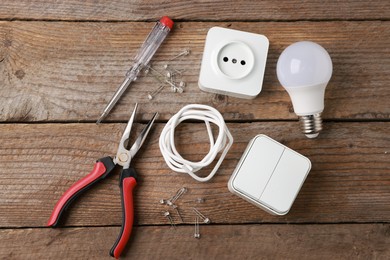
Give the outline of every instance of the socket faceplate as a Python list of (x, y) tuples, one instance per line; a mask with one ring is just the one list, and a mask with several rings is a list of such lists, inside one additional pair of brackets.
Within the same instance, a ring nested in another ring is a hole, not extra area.
[(242, 42), (229, 42), (222, 47), (217, 53), (217, 57), (213, 58), (216, 63), (216, 68), (225, 76), (232, 79), (239, 79), (243, 78), (249, 74), (252, 70), (254, 65), (254, 55), (252, 51), (249, 46)]
[(269, 43), (267, 38), (263, 35), (216, 27), (212, 27), (207, 34), (198, 84), (201, 90), (214, 93), (230, 95), (236, 97), (251, 99), (255, 98), (261, 92)]

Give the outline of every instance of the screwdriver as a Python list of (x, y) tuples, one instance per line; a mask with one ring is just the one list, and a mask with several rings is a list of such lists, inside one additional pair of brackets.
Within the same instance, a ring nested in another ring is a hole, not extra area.
[(130, 70), (127, 71), (126, 76), (124, 80), (109, 102), (104, 109), (100, 117), (96, 123), (99, 124), (109, 113), (115, 105), (121, 96), (129, 86), (131, 82), (136, 80), (138, 75), (143, 68), (148, 65), (149, 62), (172, 28), (174, 23), (169, 17), (163, 16), (155, 25), (143, 43), (134, 59), (134, 63)]

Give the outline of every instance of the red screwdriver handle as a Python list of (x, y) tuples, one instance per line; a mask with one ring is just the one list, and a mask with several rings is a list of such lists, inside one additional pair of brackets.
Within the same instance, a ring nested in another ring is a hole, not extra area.
[(134, 168), (124, 169), (121, 174), (119, 187), (121, 188), (122, 222), (121, 230), (117, 239), (110, 251), (110, 255), (118, 259), (125, 247), (130, 237), (133, 225), (134, 217), (133, 192), (134, 189), (137, 183), (137, 176), (135, 171)]
[(95, 183), (104, 178), (112, 171), (115, 166), (111, 157), (104, 157), (96, 162), (92, 171), (87, 175), (72, 185), (62, 196), (58, 201), (55, 206), (49, 219), (47, 226), (54, 227), (58, 225), (60, 217), (73, 201), (81, 194), (88, 189)]

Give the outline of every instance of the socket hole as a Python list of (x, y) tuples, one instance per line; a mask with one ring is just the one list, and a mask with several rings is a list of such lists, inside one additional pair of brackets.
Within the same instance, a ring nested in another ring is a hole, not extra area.
[(237, 61), (236, 59), (232, 59), (232, 63), (234, 64), (238, 62)]
[(241, 62), (241, 65), (246, 65), (246, 64), (245, 60), (241, 60), (240, 64)]
[(228, 62), (229, 58), (228, 60), (228, 57), (224, 57), (223, 60), (224, 62)]

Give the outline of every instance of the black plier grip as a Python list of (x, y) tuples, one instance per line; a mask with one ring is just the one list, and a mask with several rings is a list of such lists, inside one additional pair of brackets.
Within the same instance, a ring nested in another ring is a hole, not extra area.
[(110, 255), (116, 258), (119, 258), (127, 243), (130, 237), (132, 229), (134, 217), (133, 192), (134, 189), (137, 184), (137, 176), (135, 171), (132, 167), (127, 169), (123, 169), (121, 173), (119, 186), (121, 191), (122, 216), (122, 223), (121, 230), (116, 241), (110, 251)]
[(84, 192), (90, 188), (94, 184), (100, 180), (104, 179), (111, 173), (115, 166), (112, 157), (105, 157), (96, 161), (93, 170), (87, 175), (72, 185), (61, 197), (56, 204), (48, 221), (47, 226), (52, 227), (57, 227), (60, 219), (62, 215), (67, 209), (72, 202)]

